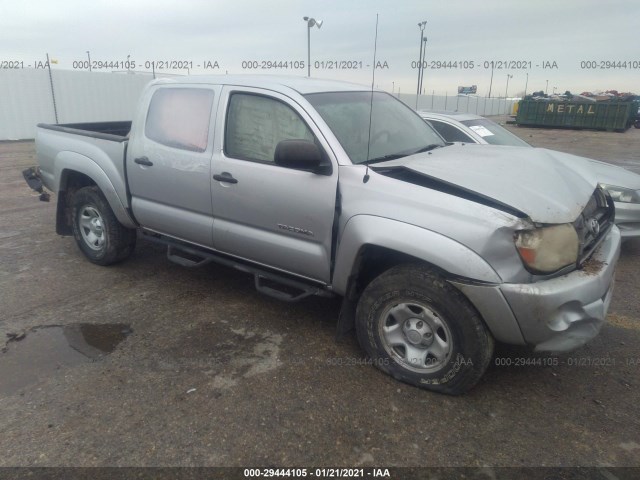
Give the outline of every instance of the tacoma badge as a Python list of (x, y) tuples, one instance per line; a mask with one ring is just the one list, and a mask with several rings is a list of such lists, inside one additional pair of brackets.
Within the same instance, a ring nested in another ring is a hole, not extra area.
[(278, 228), (284, 230), (290, 231), (290, 232), (302, 234), (310, 236), (314, 236), (313, 232), (307, 229), (296, 227), (286, 225), (282, 224), (278, 224)]

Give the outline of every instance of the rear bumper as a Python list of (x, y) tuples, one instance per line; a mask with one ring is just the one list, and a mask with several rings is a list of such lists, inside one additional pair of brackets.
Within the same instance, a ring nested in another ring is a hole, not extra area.
[(559, 277), (528, 284), (505, 284), (489, 286), (471, 285), (454, 282), (455, 286), (461, 290), (480, 312), (496, 340), (512, 344), (527, 344), (539, 351), (559, 352), (572, 350), (581, 346), (596, 336), (605, 322), (606, 315), (612, 298), (615, 268), (620, 252), (621, 237), (618, 228), (614, 226), (586, 264), (584, 268)]
[(33, 166), (23, 170), (23, 176), (28, 186), (35, 191), (40, 194), (40, 201), (49, 201), (50, 197), (49, 193), (45, 192), (40, 170), (37, 166)]

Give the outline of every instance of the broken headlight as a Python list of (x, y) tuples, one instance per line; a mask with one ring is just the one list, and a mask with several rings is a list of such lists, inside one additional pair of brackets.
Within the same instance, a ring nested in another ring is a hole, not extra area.
[(579, 247), (579, 240), (575, 229), (571, 223), (538, 228), (531, 230), (524, 230), (516, 232), (515, 243), (520, 256), (527, 269), (535, 273), (541, 273), (545, 274), (557, 271), (564, 267), (577, 262)]
[(640, 191), (617, 186), (610, 185), (601, 183), (600, 186), (604, 189), (608, 191), (614, 201), (614, 202), (629, 203), (640, 203)]

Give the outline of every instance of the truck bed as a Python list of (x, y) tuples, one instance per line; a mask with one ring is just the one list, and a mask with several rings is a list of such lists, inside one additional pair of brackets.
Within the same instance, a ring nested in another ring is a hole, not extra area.
[(132, 125), (132, 121), (113, 121), (111, 122), (77, 123), (61, 124), (48, 124), (40, 123), (37, 127), (46, 129), (59, 131), (67, 133), (114, 141), (124, 141), (128, 139), (128, 135)]
[(93, 179), (108, 199), (120, 221), (126, 222), (127, 195), (125, 175), (125, 154), (128, 144), (128, 135), (132, 122), (112, 122), (57, 124), (38, 124), (36, 135), (36, 145), (40, 176), (46, 188), (58, 194), (67, 188), (66, 172), (79, 172)]

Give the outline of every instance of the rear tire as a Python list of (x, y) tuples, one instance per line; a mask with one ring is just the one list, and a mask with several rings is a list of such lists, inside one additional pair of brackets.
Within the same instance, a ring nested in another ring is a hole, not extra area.
[(358, 304), (356, 315), (356, 329), (360, 344), (370, 356), (375, 366), (397, 379), (420, 388), (453, 395), (465, 393), (477, 383), (490, 363), (493, 353), (494, 341), (479, 314), (462, 293), (433, 271), (422, 265), (400, 265), (389, 270), (372, 281), (365, 289)]
[(73, 229), (74, 237), (80, 249), (90, 262), (104, 266), (119, 262), (127, 258), (135, 250), (136, 238), (136, 230), (124, 227), (117, 219), (103, 194), (97, 186), (80, 188), (74, 195), (72, 203)]

